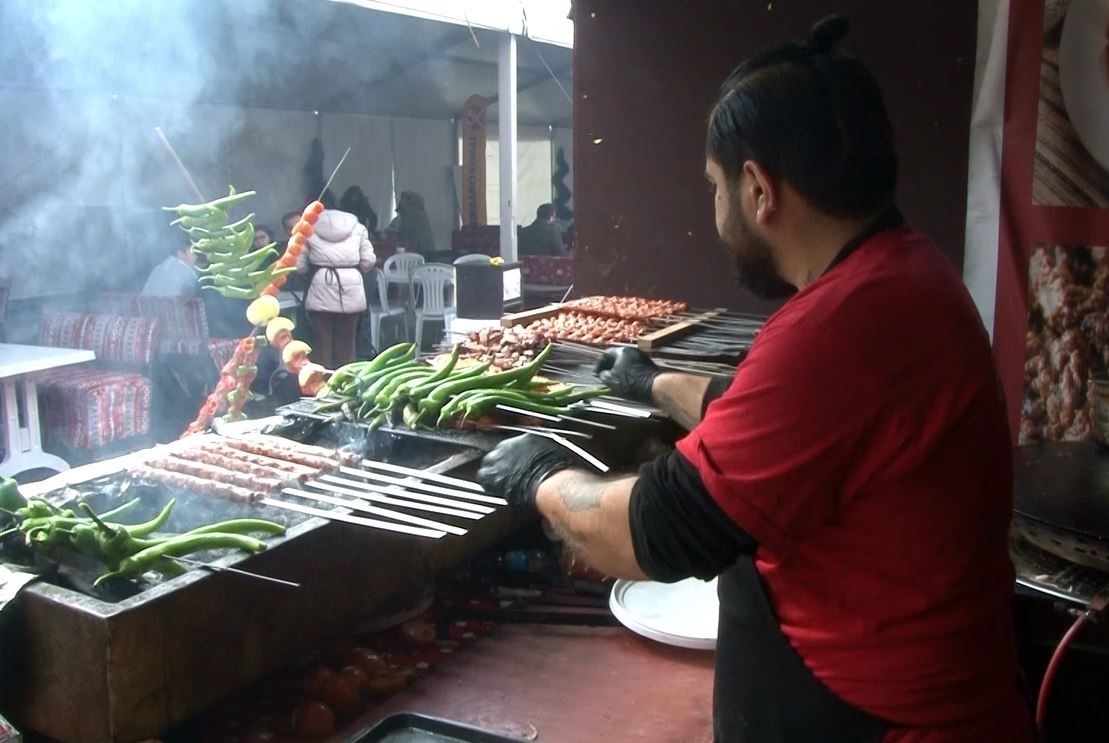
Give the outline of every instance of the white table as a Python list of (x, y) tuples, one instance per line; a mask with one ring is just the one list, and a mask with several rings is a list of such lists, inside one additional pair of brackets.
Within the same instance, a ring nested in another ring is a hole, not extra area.
[(64, 472), (70, 466), (61, 458), (43, 451), (36, 388), (33, 374), (46, 370), (95, 360), (95, 352), (88, 350), (9, 344), (0, 344), (0, 382), (2, 386), (0, 405), (2, 409), (6, 447), (4, 458), (0, 465), (0, 476), (11, 476), (30, 469), (41, 468)]

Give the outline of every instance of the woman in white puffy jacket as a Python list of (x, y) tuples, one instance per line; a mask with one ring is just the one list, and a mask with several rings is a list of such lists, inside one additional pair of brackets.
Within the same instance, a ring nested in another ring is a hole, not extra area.
[(355, 342), (358, 319), (367, 307), (362, 275), (375, 267), (375, 255), (366, 229), (353, 214), (328, 207), (321, 215), (297, 263), (297, 270), (307, 275), (308, 285), (305, 304), (314, 338), (313, 359), (332, 370), (355, 359)]

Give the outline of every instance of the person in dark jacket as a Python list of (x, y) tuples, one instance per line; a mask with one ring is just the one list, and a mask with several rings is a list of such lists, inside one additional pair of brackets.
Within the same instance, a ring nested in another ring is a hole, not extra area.
[(340, 209), (356, 216), (358, 220), (371, 235), (376, 232), (378, 223), (378, 216), (360, 187), (354, 185), (345, 190), (340, 200)]
[(418, 193), (411, 191), (401, 191), (397, 205), (397, 215), (387, 228), (386, 232), (394, 234), (398, 245), (410, 251), (416, 252), (427, 258), (435, 252), (435, 242), (423, 197)]
[(561, 233), (555, 223), (555, 209), (552, 204), (548, 203), (538, 207), (535, 221), (520, 231), (519, 238), (518, 251), (521, 256), (564, 256), (569, 254), (562, 240)]

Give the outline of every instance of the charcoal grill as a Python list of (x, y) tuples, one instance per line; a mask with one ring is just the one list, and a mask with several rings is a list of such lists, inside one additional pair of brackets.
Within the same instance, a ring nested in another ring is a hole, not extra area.
[[(535, 517), (513, 509), (473, 500), (479, 519), (412, 509), (405, 512), (464, 528), (466, 534), (423, 539), (276, 510), (260, 512), (289, 525), (288, 533), (259, 555), (212, 557), (213, 563), (300, 584), (299, 590), (233, 573), (190, 569), (182, 576), (127, 593), (87, 595), (92, 573), (64, 575), (31, 585), (0, 616), (0, 711), (21, 726), (63, 741), (135, 740), (153, 737), (361, 622), (416, 603), (442, 573)], [(303, 403), (287, 408), (267, 432), (316, 445), (356, 447), (367, 459), (471, 479), (477, 462), (507, 432), (383, 429), (370, 433), (365, 426), (313, 416)], [(619, 425), (580, 426), (594, 434), (588, 449), (614, 467), (627, 467), (649, 457), (676, 438), (678, 428), (664, 419), (611, 417), (598, 413), (594, 418)], [(107, 462), (73, 470), (42, 486), (54, 498), (65, 500), (62, 482), (95, 492), (94, 509), (120, 497), (121, 462)], [(174, 493), (179, 501), (167, 530), (177, 530), (275, 507), (242, 504), (186, 493)], [(356, 465), (353, 472), (335, 472), (340, 481), (361, 480), (364, 492), (388, 490), (396, 484), (372, 476), (398, 474)], [(303, 489), (314, 494), (349, 499), (350, 483), (318, 478)], [(145, 511), (133, 514), (136, 520), (159, 507), (171, 494), (154, 489), (143, 494)], [(406, 485), (404, 490), (437, 498), (434, 481), (425, 478), (423, 490)], [(370, 505), (394, 510), (396, 504), (366, 501)], [(297, 496), (281, 493), (280, 500), (294, 500)]]
[[(184, 530), (209, 522), (251, 514), (287, 523), (289, 532), (258, 556), (197, 556), (201, 559), (300, 584), (299, 590), (232, 573), (190, 569), (183, 575), (160, 583), (112, 589), (91, 595), (92, 568), (70, 567), (49, 579), (30, 585), (0, 616), (0, 710), (20, 726), (63, 741), (135, 740), (154, 737), (292, 659), (320, 645), (360, 620), (403, 607), (422, 596), (442, 572), (521, 525), (530, 517), (503, 507), (491, 509), (477, 520), (466, 520), (466, 535), (428, 540), (338, 523), (271, 508), (135, 484), (125, 497), (141, 494), (143, 510), (132, 513), (136, 520), (156, 511), (171, 495), (179, 499), (166, 530)], [(425, 469), (435, 473), (471, 474), (481, 451), (460, 443), (351, 431), (329, 425), (312, 431), (312, 444), (353, 443), (374, 460)], [(59, 502), (82, 490), (96, 509), (123, 497), (120, 461), (73, 469), (42, 489)], [(296, 425), (278, 428), (282, 433), (299, 433)], [(62, 482), (73, 482), (72, 489), (50, 486)]]

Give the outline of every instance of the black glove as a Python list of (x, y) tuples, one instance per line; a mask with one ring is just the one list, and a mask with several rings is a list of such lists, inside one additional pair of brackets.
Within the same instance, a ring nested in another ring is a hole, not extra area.
[(491, 494), (503, 497), (516, 506), (533, 506), (539, 486), (544, 479), (555, 472), (572, 466), (573, 460), (567, 450), (547, 438), (526, 434), (505, 440), (485, 456), (477, 473), (477, 481)]
[(653, 404), (652, 393), (653, 381), (662, 371), (645, 353), (635, 348), (628, 347), (607, 348), (594, 370), (601, 381), (618, 395), (647, 404)]

